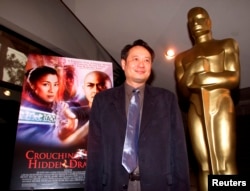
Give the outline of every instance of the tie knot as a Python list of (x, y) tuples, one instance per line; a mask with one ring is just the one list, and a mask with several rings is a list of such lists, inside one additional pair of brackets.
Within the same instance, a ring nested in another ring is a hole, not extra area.
[(133, 89), (132, 91), (133, 93), (137, 93), (137, 94), (141, 91), (138, 89)]

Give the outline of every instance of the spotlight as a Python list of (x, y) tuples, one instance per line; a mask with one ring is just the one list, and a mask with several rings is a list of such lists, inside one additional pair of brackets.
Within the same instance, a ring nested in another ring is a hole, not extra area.
[(4, 90), (3, 92), (5, 96), (9, 97), (10, 95), (11, 97), (11, 91), (9, 90)]
[(165, 52), (165, 56), (169, 61), (169, 59), (173, 59), (175, 57), (175, 53), (173, 49), (168, 49), (170, 50), (167, 50), (166, 54)]

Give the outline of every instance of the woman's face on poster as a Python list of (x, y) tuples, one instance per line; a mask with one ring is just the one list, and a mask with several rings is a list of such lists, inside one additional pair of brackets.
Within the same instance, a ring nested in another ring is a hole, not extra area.
[(34, 85), (34, 87), (33, 87), (36, 94), (36, 95), (46, 102), (52, 102), (56, 99), (59, 87), (59, 84), (57, 75), (49, 74), (47, 74), (39, 79)]

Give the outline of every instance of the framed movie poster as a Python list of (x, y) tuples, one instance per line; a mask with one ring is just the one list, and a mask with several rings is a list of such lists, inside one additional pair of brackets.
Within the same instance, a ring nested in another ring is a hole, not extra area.
[(10, 189), (15, 190), (59, 189), (63, 189), (84, 188), (87, 153), (87, 141), (89, 114), (94, 96), (98, 93), (113, 87), (113, 70), (111, 62), (78, 59), (65, 57), (40, 55), (41, 54), (30, 54), (27, 59), (25, 69), (18, 120), (11, 184)]

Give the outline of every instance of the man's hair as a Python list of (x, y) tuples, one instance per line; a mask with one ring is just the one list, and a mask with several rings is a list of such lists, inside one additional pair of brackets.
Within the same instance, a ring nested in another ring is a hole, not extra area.
[(67, 78), (72, 79), (74, 79), (76, 75), (74, 66), (70, 65), (67, 65), (65, 66), (64, 67), (65, 76), (66, 80)]
[(132, 43), (134, 44), (129, 44), (124, 47), (121, 52), (121, 59), (122, 59), (126, 60), (128, 55), (128, 53), (130, 50), (132, 48), (136, 46), (141, 46), (148, 50), (151, 55), (151, 61), (153, 61), (155, 56), (154, 50), (144, 41), (140, 39), (136, 40)]

